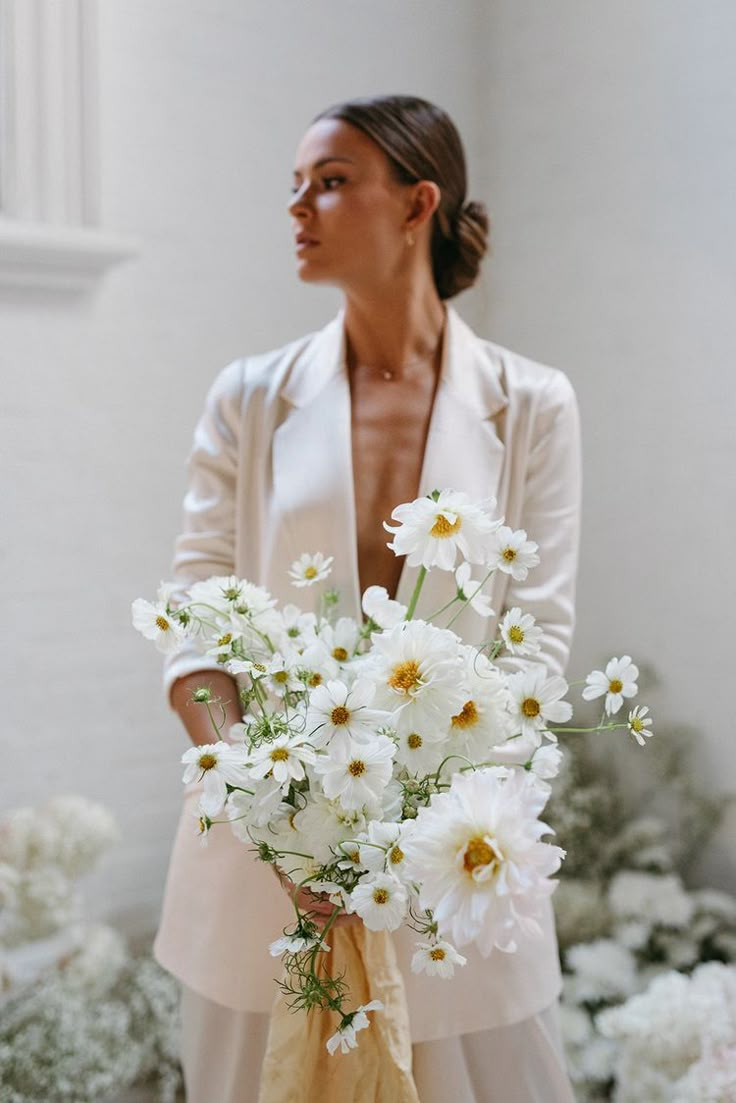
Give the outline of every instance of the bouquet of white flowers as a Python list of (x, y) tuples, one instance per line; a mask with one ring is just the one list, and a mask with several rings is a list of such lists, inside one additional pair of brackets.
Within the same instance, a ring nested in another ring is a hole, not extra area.
[[(485, 618), (493, 614), (484, 590), (495, 570), (522, 580), (539, 561), (536, 543), (491, 516), (492, 502), (473, 503), (462, 491), (442, 490), (394, 509), (391, 549), (419, 571), (409, 607), (390, 599), (384, 588), (370, 587), (363, 596), (364, 623), (334, 615), (336, 594), (322, 593), (315, 614), (290, 604), (279, 609), (266, 589), (233, 576), (196, 582), (174, 608), (173, 587), (162, 585), (157, 602), (134, 601), (133, 624), (165, 652), (191, 641), (242, 681), (243, 721), (226, 734), (213, 692), (204, 685), (192, 695), (210, 713), (216, 741), (186, 750), (184, 782), (203, 781), (200, 827), (204, 839), (218, 816), (293, 886), (295, 921), (270, 948), (285, 961), (282, 990), (292, 1008), (328, 1008), (339, 1014), (339, 1027), (326, 1043), (330, 1053), (351, 1049), (378, 1000), (350, 1010), (346, 978), (317, 967), (329, 950), (328, 933), (340, 914), (355, 912), (370, 931), (391, 931), (407, 923), (419, 936), (411, 968), (447, 978), (466, 961), (458, 949), (475, 942), (483, 954), (515, 951), (519, 934), (535, 934), (539, 902), (553, 891), (563, 851), (542, 838), (551, 832), (540, 816), (561, 761), (555, 731), (572, 716), (564, 678), (548, 675), (540, 657), (540, 627), (517, 607), (501, 618), (499, 638), (471, 647), (451, 630), (456, 617), (468, 603)], [(627, 723), (610, 719), (636, 691), (637, 668), (626, 655), (587, 677), (584, 698), (605, 697), (604, 715), (597, 729), (626, 728), (640, 744), (651, 734), (647, 708), (632, 710)], [(455, 572), (456, 596), (424, 620), (415, 616), (426, 573), (433, 569)], [(328, 578), (332, 560), (320, 553), (302, 555), (290, 569), (294, 586), (304, 589)], [(495, 660), (503, 652), (536, 660), (526, 670), (505, 674)], [(328, 918), (311, 908), (305, 889), (333, 903)], [(480, 566), (479, 579), (471, 579), (471, 565)]]

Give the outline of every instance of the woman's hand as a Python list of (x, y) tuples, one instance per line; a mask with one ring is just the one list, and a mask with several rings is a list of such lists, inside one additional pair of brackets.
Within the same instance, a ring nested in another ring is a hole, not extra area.
[[(337, 906), (331, 902), (327, 893), (314, 893), (306, 888), (298, 888), (292, 880), (275, 866), (273, 866), (274, 871), (284, 889), (289, 895), (291, 899), (295, 900), (300, 912), (308, 912), (321, 931), (332, 916)], [(360, 917), (355, 914), (341, 912), (331, 925), (333, 927), (354, 925), (361, 922)]]

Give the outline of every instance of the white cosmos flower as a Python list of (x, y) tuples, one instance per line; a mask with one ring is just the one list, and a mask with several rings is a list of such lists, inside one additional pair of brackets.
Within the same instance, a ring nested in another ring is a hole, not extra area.
[(506, 526), (501, 526), (494, 533), (492, 538), (490, 555), (487, 561), (487, 566), (496, 568), (511, 575), (516, 581), (526, 580), (529, 570), (538, 564), (540, 560), (537, 554), (538, 544), (533, 541), (528, 540), (526, 531), (522, 529), (515, 531)]
[(406, 864), (403, 843), (411, 834), (414, 828), (414, 821), (408, 820), (402, 823), (394, 822), (378, 822), (374, 820), (369, 823), (367, 831), (357, 841), (359, 845), (360, 864), (366, 869), (374, 873), (386, 872), (403, 881), (406, 877)]
[(317, 758), (313, 769), (320, 778), (325, 795), (330, 799), (338, 799), (345, 809), (360, 809), (363, 805), (380, 802), (382, 794), (391, 777), (395, 745), (387, 736), (377, 735), (369, 742), (356, 741), (346, 735), (339, 735), (331, 740), (325, 754)]
[(251, 752), (250, 758), (252, 765), (249, 771), (250, 777), (261, 780), (271, 775), (282, 787), (289, 785), (292, 781), (302, 781), (305, 777), (304, 764), (314, 764), (316, 753), (312, 745), (302, 740), (295, 739), (288, 734), (278, 735), (272, 742), (263, 744)]
[(163, 653), (175, 652), (181, 645), (185, 637), (185, 632), (183, 627), (169, 610), (168, 602), (172, 585), (161, 582), (155, 604), (139, 597), (131, 603), (131, 612), (133, 625), (145, 638), (154, 641), (156, 648)]
[(419, 621), (408, 621), (397, 625), (394, 629), (374, 637), (370, 659), (365, 671), (377, 682), (376, 705), (395, 712), (391, 722), (398, 731), (445, 732), (451, 717), (462, 708), (465, 698), (462, 682), (462, 663), (459, 638), (453, 633)]
[(551, 779), (558, 776), (563, 758), (563, 751), (556, 744), (546, 744), (535, 751), (531, 763), (531, 771), (538, 778), (544, 780)]
[(495, 769), (484, 769), (454, 776), (450, 790), (433, 796), (429, 805), (419, 810), (412, 835), (404, 842), (408, 873), (420, 886), (419, 903), (422, 908), (431, 910), (441, 936), (462, 947), (473, 940), (486, 957), (495, 946), (508, 953), (515, 949), (518, 935), (534, 935), (540, 932), (536, 916), (539, 899), (548, 896), (556, 886), (549, 878), (559, 867), (564, 851), (540, 840), (550, 829), (537, 818), (547, 798), (533, 777), (523, 771), (514, 771), (507, 777), (500, 777)]
[(320, 863), (326, 864), (338, 853), (342, 853), (342, 844), (364, 830), (367, 822), (364, 808), (346, 810), (338, 800), (331, 800), (317, 790), (311, 790), (307, 805), (294, 816), (294, 822), (307, 842), (307, 848)]
[(375, 684), (366, 678), (358, 678), (350, 688), (342, 681), (330, 681), (314, 690), (310, 696), (306, 727), (313, 745), (320, 748), (328, 744), (334, 735), (339, 732), (345, 733), (355, 740), (370, 738), (388, 718), (386, 711), (369, 708), (375, 695)]
[(268, 685), (277, 696), (284, 697), (287, 692), (303, 691), (304, 687), (298, 676), (299, 663), (297, 654), (288, 655), (276, 652), (268, 663), (266, 672)]
[(545, 732), (549, 723), (558, 724), (566, 722), (572, 716), (572, 706), (562, 699), (569, 689), (566, 680), (557, 674), (547, 678), (545, 667), (536, 664), (533, 668), (515, 673), (508, 677), (507, 683), (511, 698), (511, 710), (517, 729), (523, 735), (532, 735), (536, 732)]
[(239, 615), (255, 617), (274, 607), (277, 603), (266, 589), (232, 575), (230, 576), (213, 576), (205, 580), (195, 582), (189, 590), (190, 602), (195, 605), (203, 605), (226, 616), (235, 613)]
[(295, 954), (310, 950), (317, 946), (323, 951), (329, 952), (330, 946), (322, 940), (315, 937), (293, 936), (284, 936), (276, 940), (269, 945), (269, 952), (271, 956), (276, 957), (283, 955), (284, 953)]
[(304, 613), (295, 604), (287, 604), (281, 610), (281, 626), (275, 642), (281, 650), (291, 647), (301, 651), (316, 639), (316, 617), (314, 613)]
[(384, 528), (393, 535), (393, 541), (387, 545), (398, 556), (406, 555), (409, 567), (423, 566), (427, 569), (434, 567), (444, 570), (453, 570), (458, 549), (470, 563), (483, 563), (487, 557), (489, 536), (501, 523), (492, 519), (489, 511), (495, 507), (495, 500), (490, 499), (474, 504), (465, 492), (446, 489), (433, 496), (422, 497), (396, 507), (390, 516), (399, 523), (394, 527), (384, 522)]
[(295, 665), (304, 686), (305, 683), (309, 688), (316, 688), (329, 679), (339, 678), (340, 674), (340, 667), (338, 663), (332, 656), (325, 642), (317, 637), (299, 656), (295, 661)]
[(350, 910), (356, 912), (369, 930), (395, 930), (400, 927), (407, 912), (408, 904), (408, 895), (406, 887), (390, 874), (380, 872), (363, 878), (352, 892), (350, 898)]
[(510, 653), (516, 655), (530, 655), (539, 653), (541, 646), (540, 641), (544, 631), (537, 626), (532, 615), (523, 613), (520, 608), (514, 607), (505, 614), (499, 626), (502, 639)]
[(280, 817), (293, 813), (293, 807), (284, 803), (281, 786), (272, 778), (267, 778), (261, 781), (249, 781), (250, 792), (235, 791), (230, 793), (225, 806), (225, 811), (234, 835), (245, 843), (253, 842), (249, 833), (250, 827), (261, 827), (273, 822)]
[(313, 554), (304, 553), (292, 563), (289, 573), (293, 585), (297, 587), (304, 587), (312, 585), (327, 578), (331, 572), (332, 556), (326, 557), (320, 552)]
[(592, 700), (605, 695), (605, 711), (609, 716), (618, 712), (624, 703), (624, 699), (635, 696), (638, 691), (636, 680), (639, 673), (638, 667), (633, 663), (630, 656), (624, 655), (619, 659), (614, 657), (607, 663), (605, 672), (595, 670), (586, 677), (586, 685), (582, 692), (582, 697), (586, 700)]
[(482, 592), (482, 580), (471, 580), (471, 565), (467, 562), (463, 562), (455, 572), (455, 578), (460, 600), (467, 601), (472, 609), (480, 616), (486, 618), (495, 614), (491, 606), (489, 597)]
[(349, 617), (340, 617), (334, 626), (328, 623), (324, 624), (320, 629), (319, 636), (333, 660), (340, 664), (348, 663), (353, 656), (360, 637), (360, 629), (356, 619)]
[(505, 741), (514, 731), (510, 710), (510, 699), (504, 677), (486, 656), (469, 648), (467, 654), (464, 701), (462, 706), (451, 718), (448, 752), (463, 754), (477, 762), (488, 759), (491, 748)]
[(415, 973), (425, 973), (430, 976), (437, 976), (447, 979), (454, 977), (455, 966), (464, 966), (467, 960), (464, 956), (460, 955), (449, 942), (439, 939), (433, 942), (420, 942), (416, 944), (416, 949), (411, 962), (411, 970)]
[(647, 706), (637, 706), (629, 712), (628, 723), (628, 728), (631, 734), (640, 746), (644, 746), (646, 738), (650, 738), (654, 732), (646, 729), (651, 728), (653, 722), (651, 718), (647, 716), (649, 709)]
[(397, 747), (396, 754), (396, 761), (405, 767), (412, 775), (423, 777), (436, 771), (447, 752), (444, 743), (443, 734), (440, 729), (436, 729), (431, 732), (433, 739), (419, 732), (409, 730), (396, 734)]
[(371, 586), (366, 589), (362, 598), (362, 608), (365, 615), (385, 630), (393, 628), (405, 618), (407, 607), (396, 601), (389, 598), (387, 590), (380, 586)]
[(358, 1045), (355, 1034), (370, 1025), (367, 1015), (367, 1011), (383, 1010), (384, 1006), (380, 1000), (373, 1000), (368, 1003), (359, 1007), (356, 1011), (345, 1016), (338, 1029), (326, 1042), (326, 1048), (331, 1056), (339, 1049), (343, 1053), (347, 1053)]
[(204, 790), (199, 802), (202, 810), (209, 816), (214, 816), (223, 809), (227, 795), (226, 783), (243, 788), (251, 788), (243, 746), (232, 746), (223, 741), (192, 747), (182, 755), (181, 761), (186, 767), (183, 776), (183, 783), (188, 784), (200, 780), (204, 781)]

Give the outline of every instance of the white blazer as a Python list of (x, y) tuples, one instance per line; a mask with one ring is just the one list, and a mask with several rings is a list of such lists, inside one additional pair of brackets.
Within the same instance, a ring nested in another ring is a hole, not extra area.
[[(267, 587), (280, 601), (300, 601), (287, 578), (287, 569), (303, 550), (334, 555), (332, 583), (342, 594), (341, 614), (361, 616), (351, 446), (351, 414), (342, 313), (320, 331), (267, 354), (233, 361), (216, 379), (195, 432), (182, 533), (175, 546), (174, 579), (184, 586), (213, 574), (236, 574)], [(497, 571), (490, 594), (496, 617), (484, 622), (468, 608), (453, 626), (470, 643), (490, 638), (503, 611), (517, 605), (534, 615), (543, 632), (542, 655), (551, 673), (565, 670), (573, 629), (580, 498), (580, 450), (577, 406), (571, 385), (564, 375), (477, 337), (449, 306), (441, 369), (422, 468), (420, 493), (452, 486), (478, 498), (495, 497), (508, 526), (525, 529), (540, 546), (541, 563), (521, 585)], [(272, 874), (224, 826), (213, 829), (207, 850), (202, 848), (195, 833), (197, 791), (194, 786), (187, 796), (172, 856), (155, 953), (161, 964), (201, 995), (235, 1009), (265, 1012), (271, 1008), (279, 966), (266, 949), (292, 917), (291, 905)], [(407, 988), (413, 1041), (422, 1041), (514, 1023), (549, 1006), (559, 994), (560, 979), (551, 909), (547, 906), (542, 940), (525, 939), (515, 954), (494, 953), (486, 960), (470, 949), (468, 965), (449, 982), (410, 973), (413, 935), (403, 930), (394, 935)], [(454, 595), (453, 575), (433, 570), (426, 580), (417, 614), (439, 608)], [(190, 650), (167, 662), (165, 683), (211, 664)], [(415, 570), (403, 567), (397, 597), (406, 604), (413, 589)]]

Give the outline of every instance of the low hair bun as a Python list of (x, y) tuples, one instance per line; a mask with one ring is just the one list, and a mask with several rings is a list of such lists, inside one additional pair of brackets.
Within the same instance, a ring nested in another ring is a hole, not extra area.
[(439, 294), (442, 299), (449, 299), (474, 284), (478, 275), (482, 258), (487, 253), (490, 223), (485, 205), (481, 202), (471, 201), (462, 206), (456, 214), (446, 235), (436, 236), (433, 245), (433, 267)]

